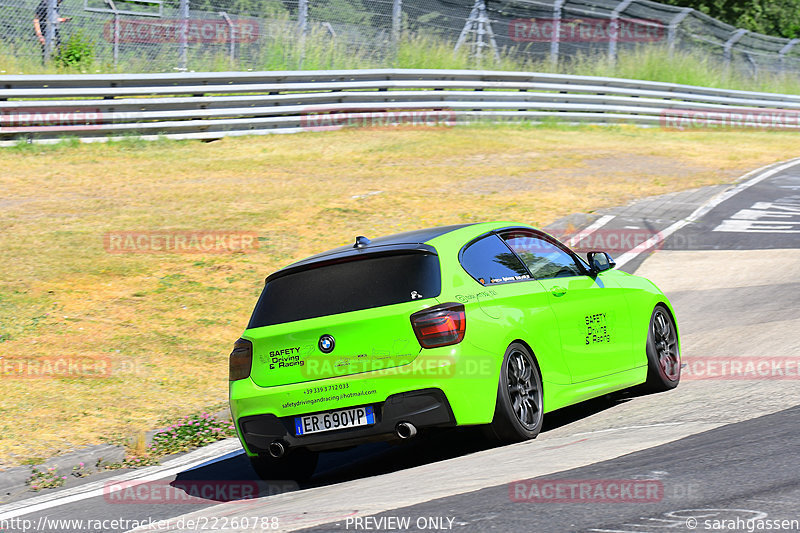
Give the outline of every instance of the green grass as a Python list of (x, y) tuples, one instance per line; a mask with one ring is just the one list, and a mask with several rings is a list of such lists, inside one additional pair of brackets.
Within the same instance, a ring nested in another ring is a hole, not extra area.
[(611, 63), (604, 57), (579, 56), (555, 68), (542, 64), (542, 71), (595, 76), (605, 76), (666, 82), (707, 87), (794, 94), (800, 93), (800, 76), (796, 73), (787, 73), (782, 75), (763, 73), (756, 78), (731, 68), (727, 69), (716, 59), (702, 51), (670, 53), (667, 49), (656, 46), (643, 47), (620, 54), (616, 63)]
[[(605, 55), (591, 54), (574, 56), (554, 64), (547, 60), (535, 60), (503, 52), (497, 60), (488, 50), (480, 60), (472, 57), (466, 46), (454, 53), (453, 43), (431, 36), (406, 34), (395, 47), (388, 42), (384, 48), (367, 45), (360, 47), (333, 37), (323, 28), (312, 29), (305, 38), (299, 39), (292, 24), (275, 24), (267, 35), (254, 56), (245, 61), (232, 61), (223, 53), (200, 53), (195, 49), (190, 49), (189, 68), (194, 71), (260, 70), (304, 70), (385, 68), (476, 69), (545, 72), (627, 78), (711, 87), (793, 94), (800, 94), (800, 77), (795, 73), (778, 74), (762, 73), (755, 77), (734, 69), (726, 69), (718, 60), (702, 51), (678, 51), (671, 53), (664, 47), (652, 45), (621, 51), (616, 62), (610, 62)], [(117, 67), (95, 60), (70, 68), (42, 65), (36, 49), (34, 54), (0, 44), (0, 74), (147, 72), (174, 72), (177, 60), (174, 54), (156, 57), (124, 56)]]

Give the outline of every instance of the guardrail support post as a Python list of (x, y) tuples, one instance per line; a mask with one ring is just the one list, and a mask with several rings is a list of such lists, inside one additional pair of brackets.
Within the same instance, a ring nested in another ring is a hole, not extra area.
[(188, 34), (189, 12), (189, 0), (180, 0), (179, 8), (180, 26), (180, 46), (179, 69), (186, 70), (188, 63)]
[(395, 45), (399, 42), (401, 29), (402, 19), (402, 0), (393, 0), (392, 9), (392, 35), (393, 41)]
[(556, 0), (553, 6), (553, 23), (550, 47), (550, 60), (554, 65), (558, 63), (560, 36), (561, 16), (562, 8), (566, 0)]
[(724, 44), (724, 65), (726, 69), (729, 68), (731, 62), (732, 56), (732, 49), (735, 44), (749, 31), (745, 29), (738, 29), (733, 32), (730, 38)]
[(479, 62), (482, 54), (482, 48), (486, 46), (483, 38), (488, 35), (489, 45), (493, 50), (496, 61), (500, 60), (499, 52), (484, 1), (485, 0), (476, 0), (468, 18), (460, 34), (454, 49), (455, 52), (462, 46), (471, 32), (476, 34), (474, 45), (474, 56)]
[(299, 0), (298, 5), (298, 27), (302, 35), (305, 35), (307, 33), (308, 25), (308, 0)]
[(634, 0), (622, 0), (612, 12), (611, 14), (608, 31), (609, 39), (609, 47), (608, 52), (609, 60), (612, 64), (616, 62), (617, 52), (617, 45), (619, 34), (619, 15), (628, 7), (632, 4)]
[(485, 26), (486, 33), (488, 34), (489, 42), (491, 48), (494, 54), (495, 60), (499, 62), (500, 60), (499, 50), (496, 41), (494, 33), (491, 25), (491, 21), (488, 14), (484, 0), (480, 0), (481, 7), (481, 11), (483, 16), (483, 22)]
[(478, 8), (476, 3), (473, 7), (457, 40), (456, 44), (454, 48), (454, 52), (458, 50), (464, 43), (468, 35), (473, 29), (473, 25), (478, 17)]
[(230, 43), (229, 52), (231, 64), (233, 64), (235, 60), (235, 27), (227, 13), (224, 11), (219, 12), (219, 13), (227, 23), (229, 28), (230, 34)]
[(669, 53), (672, 54), (674, 50), (675, 46), (677, 30), (678, 27), (683, 21), (694, 9), (687, 7), (681, 10), (670, 22), (668, 26), (668, 37), (667, 35)]
[(485, 46), (484, 39), (486, 32), (484, 24), (485, 10), (485, 6), (482, 0), (478, 0), (477, 3), (479, 16), (476, 25), (476, 30), (477, 36), (475, 42), (475, 47), (474, 52), (476, 60), (480, 64), (483, 48)]
[(110, 7), (113, 13), (114, 19), (113, 46), (113, 63), (116, 68), (118, 61), (119, 50), (120, 32), (120, 16), (115, 4), (114, 0), (105, 0)]
[(779, 52), (779, 58), (781, 71), (785, 70), (785, 56), (799, 41), (800, 43), (800, 38), (796, 38), (789, 41)]
[(56, 26), (58, 25), (57, 6), (57, 0), (48, 0), (46, 16), (47, 20), (45, 33), (44, 58), (45, 63), (50, 61), (55, 50), (56, 32)]
[(305, 43), (308, 26), (308, 0), (299, 0), (298, 5), (298, 18), (299, 44), (300, 54), (298, 68), (302, 68), (305, 57)]

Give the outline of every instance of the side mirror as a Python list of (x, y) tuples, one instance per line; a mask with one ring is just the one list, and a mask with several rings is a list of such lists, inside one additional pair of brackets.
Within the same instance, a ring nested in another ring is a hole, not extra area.
[(607, 252), (593, 251), (592, 252), (588, 252), (587, 257), (590, 267), (593, 272), (597, 273), (612, 269), (617, 265)]

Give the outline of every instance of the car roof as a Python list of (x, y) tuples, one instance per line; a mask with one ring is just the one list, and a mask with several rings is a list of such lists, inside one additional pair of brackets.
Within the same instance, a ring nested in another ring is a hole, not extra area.
[(306, 258), (291, 264), (269, 276), (266, 281), (294, 272), (307, 269), (322, 263), (335, 262), (352, 258), (362, 255), (379, 253), (420, 252), (436, 253), (436, 249), (424, 243), (456, 230), (475, 225), (477, 223), (469, 223), (421, 229), (384, 236), (377, 237), (366, 242), (360, 246), (356, 246), (356, 237), (353, 243), (326, 251)]
[[(374, 246), (394, 244), (402, 244), (425, 243), (433, 239), (458, 229), (470, 226), (475, 224), (460, 224), (456, 225), (452, 225), (429, 228), (404, 232), (372, 239), (368, 246)], [(352, 248), (353, 244), (341, 248)]]
[[(437, 254), (437, 249), (442, 242), (439, 238), (451, 233), (456, 232), (460, 234), (459, 242), (455, 244), (460, 247), (474, 239), (491, 232), (508, 229), (525, 229), (543, 233), (531, 226), (508, 221), (498, 222), (480, 222), (442, 226), (411, 231), (377, 237), (368, 241), (363, 241), (361, 236), (355, 237), (353, 243), (313, 255), (291, 264), (269, 275), (266, 281), (326, 264), (350, 260), (366, 255), (392, 254), (412, 252)], [(466, 228), (470, 228), (466, 233), (458, 231)], [(430, 244), (431, 240), (435, 243), (436, 247)], [(356, 246), (357, 240), (362, 245)]]

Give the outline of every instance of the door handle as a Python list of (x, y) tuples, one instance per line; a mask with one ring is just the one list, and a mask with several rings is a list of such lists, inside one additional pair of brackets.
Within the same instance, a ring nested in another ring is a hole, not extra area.
[(550, 291), (553, 296), (560, 297), (566, 294), (567, 293), (567, 289), (563, 287), (559, 286), (555, 286), (550, 289)]

